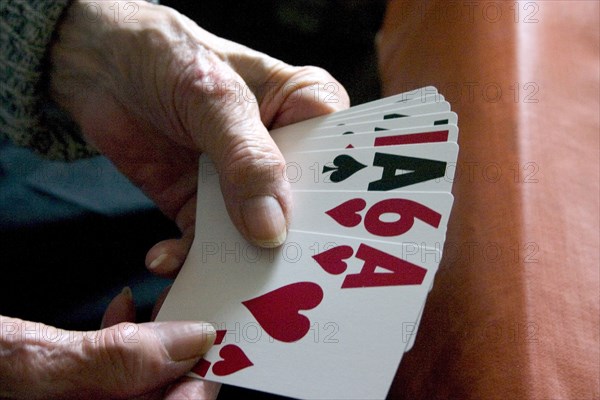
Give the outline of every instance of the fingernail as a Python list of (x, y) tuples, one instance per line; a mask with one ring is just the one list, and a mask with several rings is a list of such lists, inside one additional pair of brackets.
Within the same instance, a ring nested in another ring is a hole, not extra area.
[(162, 253), (149, 264), (148, 267), (151, 270), (159, 269), (162, 271), (170, 271), (176, 269), (179, 265), (179, 260), (167, 253)]
[(113, 298), (107, 307), (101, 321), (101, 327), (103, 328), (115, 325), (120, 322), (127, 321), (135, 321), (135, 309), (132, 290), (126, 285), (118, 295)]
[(257, 196), (246, 200), (242, 207), (242, 215), (250, 236), (257, 244), (263, 247), (276, 247), (282, 244), (285, 240), (287, 235), (286, 222), (282, 209), (278, 201), (273, 196)]
[(206, 353), (212, 346), (216, 337), (216, 333), (215, 329), (211, 324), (203, 322), (176, 321), (160, 323), (155, 329), (160, 339), (172, 360), (177, 361), (182, 361), (199, 357)]
[(123, 288), (120, 294), (127, 298), (128, 300), (132, 300), (133, 298), (133, 296), (132, 291), (130, 287), (127, 286)]

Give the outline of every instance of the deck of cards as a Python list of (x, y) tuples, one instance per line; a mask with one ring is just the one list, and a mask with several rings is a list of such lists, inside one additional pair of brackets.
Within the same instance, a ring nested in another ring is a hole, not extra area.
[(195, 367), (189, 376), (297, 398), (316, 399), (385, 399), (404, 353), (412, 346), (425, 302), (440, 261), (453, 200), (451, 192), (458, 151), (457, 116), (434, 87), (425, 87), (275, 130), (271, 134), (286, 159), (286, 173), (293, 192), (294, 210), (286, 242), (277, 249), (260, 249), (248, 243), (230, 222), (220, 190), (218, 177), (210, 160), (203, 155), (200, 160), (196, 236), (188, 257), (156, 320), (201, 320), (213, 323), (218, 335), (214, 346)]

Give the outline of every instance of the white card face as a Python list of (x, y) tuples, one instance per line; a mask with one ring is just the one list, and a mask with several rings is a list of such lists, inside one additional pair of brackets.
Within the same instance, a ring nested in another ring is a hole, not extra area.
[(272, 131), (271, 134), (281, 151), (285, 153), (296, 148), (301, 148), (307, 142), (313, 139), (331, 137), (338, 138), (347, 135), (350, 131), (354, 134), (363, 133), (372, 133), (378, 131), (404, 129), (412, 129), (422, 127), (433, 127), (439, 125), (456, 125), (457, 119), (457, 115), (452, 112), (437, 113), (414, 116), (354, 124), (346, 126), (337, 126), (319, 129), (315, 128), (312, 130), (297, 129), (296, 125), (291, 125), (290, 129), (282, 128)]
[(394, 119), (399, 119), (417, 115), (431, 114), (450, 111), (450, 104), (445, 101), (430, 103), (422, 103), (417, 101), (412, 106), (403, 108), (399, 111), (400, 115), (394, 115), (398, 113), (383, 111), (372, 114), (368, 114), (364, 116), (360, 115), (350, 115), (347, 120), (341, 120), (337, 119), (328, 123), (320, 125), (318, 129), (325, 129), (343, 124), (341, 126), (348, 126), (359, 123), (366, 122), (386, 121)]
[[(374, 117), (354, 123), (338, 127), (340, 134), (347, 130), (350, 126), (356, 131), (371, 131), (378, 127), (387, 128), (395, 127), (398, 120), (414, 116), (446, 112), (450, 112), (450, 105), (446, 102), (441, 102), (437, 103), (429, 103), (403, 109), (402, 113), (408, 116), (401, 118), (384, 119), (383, 113), (378, 117)], [(332, 124), (327, 124), (327, 116), (312, 119), (281, 128), (270, 131), (272, 136), (281, 136), (288, 135), (294, 137), (301, 137), (307, 134), (307, 132), (312, 131), (311, 136), (319, 136), (321, 130), (328, 130), (335, 127), (341, 122), (338, 121)]]
[(438, 92), (436, 88), (432, 86), (429, 86), (398, 94), (366, 103), (353, 106), (345, 110), (337, 112), (328, 116), (328, 120), (333, 120), (347, 116), (357, 114), (367, 114), (373, 112), (373, 110), (393, 105), (399, 107), (403, 107), (404, 104), (414, 100), (419, 100), (423, 103), (433, 101), (437, 102), (444, 101), (444, 97), (440, 94)]
[(215, 175), (201, 174), (206, 177), (199, 192), (196, 237), (188, 258), (156, 320), (207, 320), (225, 332), (223, 341), (211, 349), (195, 371), (210, 380), (301, 398), (338, 398), (357, 399), (385, 397), (408, 341), (399, 340), (402, 332), (414, 326), (439, 262), (439, 253), (431, 249), (416, 252), (401, 245), (295, 231), (291, 229), (285, 244), (277, 249), (259, 249), (247, 244), (229, 220)]
[(425, 127), (448, 124), (452, 125), (456, 125), (457, 117), (455, 113), (444, 111), (400, 118), (380, 119), (369, 121), (365, 119), (359, 122), (344, 124), (346, 125), (324, 126), (317, 128), (313, 132), (309, 134), (309, 138), (320, 138), (330, 136), (338, 137), (349, 132), (356, 134), (356, 133), (373, 132), (379, 130), (408, 128)]
[(456, 143), (431, 143), (422, 145), (388, 146), (381, 149), (348, 149), (333, 151), (329, 150), (286, 154), (286, 162), (285, 175), (294, 190), (340, 190), (363, 191), (416, 191), (451, 192), (458, 149)]
[(418, 317), (415, 323), (411, 325), (407, 324), (405, 325), (406, 329), (403, 333), (403, 341), (407, 341), (407, 345), (404, 352), (410, 351), (414, 345), (419, 327), (421, 322), (422, 317), (425, 305), (425, 302), (422, 307)]
[(396, 145), (402, 145), (451, 142), (456, 143), (458, 138), (458, 129), (456, 125), (439, 125), (437, 126), (384, 130), (373, 132), (367, 132), (335, 136), (321, 137), (302, 141), (302, 151), (309, 151), (328, 150), (352, 148), (375, 147), (382, 147)]
[(334, 117), (332, 116), (324, 126), (335, 126), (340, 123), (352, 123), (373, 120), (398, 118), (409, 116), (401, 112), (405, 109), (415, 110), (412, 107), (435, 103), (444, 102), (444, 97), (438, 94), (415, 99), (409, 101), (384, 105), (371, 109), (363, 111), (357, 111), (340, 116)]
[[(331, 120), (335, 120), (347, 116), (365, 112), (367, 113), (371, 110), (386, 106), (390, 104), (398, 104), (399, 107), (402, 107), (402, 103), (417, 99), (421, 99), (430, 98), (438, 93), (436, 88), (432, 86), (428, 86), (410, 91), (354, 106), (350, 108), (336, 112), (331, 114), (318, 117), (308, 120), (299, 122), (293, 125), (291, 125), (307, 131), (310, 127), (320, 126)], [(272, 131), (272, 132), (290, 129), (291, 126), (286, 126)], [(434, 101), (439, 101), (444, 100), (442, 96)]]
[(423, 247), (441, 250), (445, 240), (446, 228), (453, 201), (452, 193), (438, 193), (334, 192), (293, 191), (293, 198), (295, 206), (291, 229), (306, 232), (315, 232), (328, 235), (352, 237), (362, 239), (400, 243), (414, 246), (414, 248)]

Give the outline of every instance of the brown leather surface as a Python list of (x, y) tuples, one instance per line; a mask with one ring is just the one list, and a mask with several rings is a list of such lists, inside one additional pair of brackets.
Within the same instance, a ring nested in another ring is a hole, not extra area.
[(448, 230), (445, 253), (426, 307), (414, 348), (403, 358), (389, 397), (412, 399), (472, 398), (595, 399), (600, 397), (599, 181), (600, 91), (599, 41), (600, 9), (598, 1), (466, 2), (391, 0), (378, 41), (380, 69), (385, 96), (426, 85), (436, 85), (459, 115), (459, 159), (454, 187), (455, 202)]

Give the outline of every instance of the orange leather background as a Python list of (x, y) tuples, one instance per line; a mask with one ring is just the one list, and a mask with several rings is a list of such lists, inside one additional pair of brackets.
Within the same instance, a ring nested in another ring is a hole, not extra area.
[(599, 1), (554, 1), (516, 2), (391, 0), (378, 40), (379, 64), (385, 96), (427, 85), (436, 85), (459, 115), (459, 159), (454, 186), (455, 202), (448, 231), (444, 256), (429, 297), (415, 345), (402, 361), (389, 397), (413, 399), (471, 398), (592, 399), (600, 398), (599, 307), (599, 140), (600, 132)]

